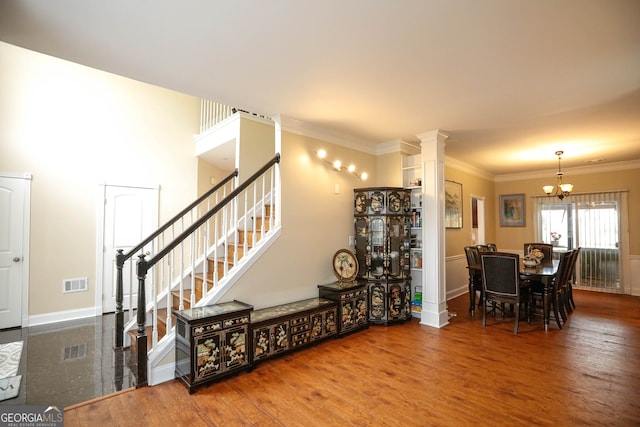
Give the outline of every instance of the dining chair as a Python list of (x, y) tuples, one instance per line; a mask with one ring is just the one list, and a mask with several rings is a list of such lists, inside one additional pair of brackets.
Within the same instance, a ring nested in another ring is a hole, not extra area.
[(489, 312), (488, 303), (492, 304), (492, 311), (495, 315), (497, 310), (501, 310), (504, 316), (505, 305), (508, 304), (515, 308), (514, 317), (515, 317), (514, 334), (518, 333), (520, 313), (520, 306), (524, 305), (528, 322), (530, 321), (529, 310), (529, 300), (528, 289), (520, 279), (520, 258), (518, 254), (507, 253), (503, 252), (480, 252), (482, 271), (483, 299), (483, 326), (486, 326), (486, 320)]
[[(532, 249), (537, 249), (541, 251), (543, 255), (542, 262), (544, 264), (548, 263), (552, 263), (553, 259), (553, 245), (541, 242), (531, 242), (529, 243), (524, 243), (523, 248), (525, 257)], [(536, 292), (541, 295), (545, 285), (542, 281), (535, 279), (530, 279), (529, 283), (531, 290)], [(535, 303), (537, 301), (533, 300), (531, 301)]]
[(525, 243), (523, 246), (525, 257), (532, 249), (539, 249), (543, 253), (544, 257), (542, 262), (544, 263), (552, 261), (553, 257), (553, 245), (551, 244), (535, 242), (530, 243)]
[(495, 243), (487, 243), (486, 246), (487, 246), (489, 251), (493, 251), (494, 252), (498, 251), (497, 246)]
[(480, 296), (478, 304), (479, 308), (482, 302), (482, 286), (481, 273), (476, 269), (470, 267), (480, 265), (480, 256), (477, 247), (473, 246), (467, 246), (464, 248), (467, 261), (467, 265), (469, 277), (469, 286), (470, 306), (469, 310), (473, 316), (475, 312), (475, 307), (476, 293), (479, 292)]
[(571, 266), (566, 285), (566, 305), (571, 313), (575, 307), (575, 302), (573, 298), (573, 284), (575, 283), (576, 277), (575, 273), (576, 269), (577, 262), (580, 254), (581, 248), (579, 247), (573, 251), (574, 253), (573, 258), (571, 262)]
[[(536, 282), (530, 282), (530, 294), (534, 313), (537, 306), (536, 302), (540, 302), (543, 312), (547, 312), (552, 313), (559, 329), (563, 329), (563, 325), (567, 320), (567, 315), (564, 308), (563, 297), (564, 285), (570, 272), (573, 250), (562, 254), (559, 263), (558, 268), (549, 285)], [(550, 286), (546, 291), (548, 296), (545, 301), (545, 286)]]
[(486, 252), (490, 251), (490, 249), (488, 245), (482, 244), (478, 244), (480, 245), (476, 245), (478, 251), (482, 252)]

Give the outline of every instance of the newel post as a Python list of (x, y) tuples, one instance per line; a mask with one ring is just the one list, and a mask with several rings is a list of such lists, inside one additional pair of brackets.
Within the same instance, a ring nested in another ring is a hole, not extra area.
[(122, 249), (118, 249), (116, 257), (116, 295), (115, 318), (115, 348), (119, 349), (123, 348), (124, 334), (124, 322), (123, 299), (123, 275), (124, 255)]
[(145, 330), (146, 320), (146, 309), (145, 286), (145, 281), (148, 270), (148, 263), (145, 259), (145, 255), (141, 254), (137, 263), (138, 291), (137, 316), (137, 334), (136, 338), (137, 366), (137, 388), (147, 385), (147, 338)]

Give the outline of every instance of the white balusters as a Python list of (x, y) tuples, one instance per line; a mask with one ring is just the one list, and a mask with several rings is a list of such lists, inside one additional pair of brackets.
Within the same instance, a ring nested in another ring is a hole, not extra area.
[(208, 100), (201, 99), (200, 126), (200, 133), (204, 133), (233, 114), (233, 110), (232, 107)]

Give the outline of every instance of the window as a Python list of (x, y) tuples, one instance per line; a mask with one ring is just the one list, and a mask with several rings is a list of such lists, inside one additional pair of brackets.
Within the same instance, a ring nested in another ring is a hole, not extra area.
[(534, 197), (534, 207), (537, 217), (536, 234), (539, 241), (553, 244), (555, 254), (580, 247), (581, 251), (576, 272), (577, 286), (621, 291), (621, 216), (622, 194), (626, 197), (626, 192), (607, 192), (591, 194), (578, 194), (562, 200), (545, 197)]

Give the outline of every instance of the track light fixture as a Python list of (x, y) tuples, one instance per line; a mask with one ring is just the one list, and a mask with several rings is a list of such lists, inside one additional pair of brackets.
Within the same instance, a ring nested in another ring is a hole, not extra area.
[(359, 175), (356, 171), (356, 166), (352, 163), (345, 168), (340, 160), (336, 160), (332, 162), (327, 159), (327, 153), (325, 149), (321, 149), (315, 152), (317, 157), (333, 167), (336, 171), (346, 171), (356, 176), (362, 180), (366, 180), (369, 175), (365, 172), (361, 172)]

